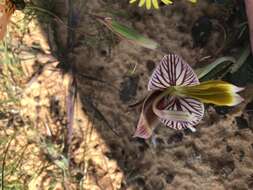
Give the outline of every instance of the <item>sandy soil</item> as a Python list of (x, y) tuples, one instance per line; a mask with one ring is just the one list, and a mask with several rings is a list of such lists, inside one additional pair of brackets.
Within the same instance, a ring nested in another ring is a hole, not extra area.
[[(193, 43), (191, 35), (191, 27), (199, 16), (207, 15), (217, 22), (220, 21), (215, 13), (223, 14), (218, 7), (214, 7), (203, 0), (194, 6), (179, 0), (172, 6), (164, 7), (158, 11), (147, 11), (128, 5), (127, 1), (117, 1), (89, 0), (85, 2), (74, 0), (75, 31), (69, 44), (67, 33), (68, 28), (59, 21), (44, 23), (39, 18), (40, 26), (30, 30), (30, 34), (24, 39), (24, 43), (31, 47), (33, 43), (39, 44), (43, 51), (39, 53), (31, 60), (22, 62), (29, 78), (39, 69), (38, 65), (44, 66), (37, 78), (26, 86), (22, 101), (22, 116), (34, 120), (40, 136), (49, 138), (57, 147), (64, 139), (66, 121), (65, 114), (67, 90), (71, 78), (68, 73), (62, 74), (62, 69), (56, 69), (57, 64), (66, 60), (64, 66), (75, 66), (76, 72), (78, 95), (75, 111), (74, 126), (71, 148), (70, 167), (72, 177), (65, 181), (65, 188), (71, 189), (104, 190), (124, 189), (131, 190), (214, 190), (240, 190), (253, 189), (253, 143), (252, 116), (244, 110), (250, 98), (237, 108), (230, 109), (227, 114), (219, 114), (212, 106), (206, 106), (205, 118), (197, 128), (197, 132), (170, 130), (161, 125), (155, 132), (156, 136), (156, 143), (132, 137), (139, 117), (139, 108), (129, 108), (130, 105), (142, 99), (147, 93), (147, 84), (148, 78), (154, 67), (164, 54), (171, 52), (179, 54), (190, 64), (195, 67), (201, 66), (220, 56), (222, 31), (216, 31), (207, 45), (202, 48), (193, 48)], [(107, 16), (113, 16), (107, 13), (112, 11), (117, 19), (157, 41), (161, 46), (161, 52), (156, 52), (135, 46), (114, 36), (106, 29), (85, 13), (89, 12)], [(51, 179), (60, 177), (55, 171), (55, 167), (51, 167), (40, 173), (29, 186), (30, 189), (45, 189)], [(28, 158), (32, 157), (33, 161), (38, 160), (35, 165), (30, 166), (28, 161), (22, 164), (24, 172), (32, 168), (37, 171), (41, 166), (38, 161), (43, 162), (42, 152), (31, 146), (34, 151), (33, 155), (27, 153)], [(55, 12), (67, 23), (67, 12), (69, 8), (60, 0), (56, 0), (55, 5)], [(22, 133), (29, 134), (31, 141), (37, 138), (25, 128)], [(23, 51), (22, 57), (30, 56), (30, 52)], [(206, 62), (201, 62), (202, 57), (211, 56)], [(54, 188), (63, 189), (62, 184)], [(66, 48), (71, 43), (71, 47)]]

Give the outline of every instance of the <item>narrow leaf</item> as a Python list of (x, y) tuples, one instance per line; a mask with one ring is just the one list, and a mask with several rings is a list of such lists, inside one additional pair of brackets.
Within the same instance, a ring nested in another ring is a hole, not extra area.
[(154, 50), (158, 48), (158, 43), (140, 34), (136, 31), (135, 30), (124, 25), (116, 21), (109, 17), (97, 17), (99, 16), (95, 17), (102, 23), (106, 26), (113, 32), (119, 36), (121, 38), (129, 41), (130, 42), (146, 48)]
[(247, 60), (251, 53), (250, 47), (248, 44), (243, 50), (235, 65), (233, 65), (231, 72), (231, 73), (235, 73), (238, 69), (242, 67), (242, 66), (246, 61)]
[[(209, 64), (205, 67), (203, 68), (199, 68), (195, 70), (195, 72), (197, 75), (199, 79), (205, 78), (206, 76), (212, 74), (210, 73), (219, 72), (219, 70), (223, 70), (223, 68), (228, 66), (226, 63), (230, 63), (229, 65), (230, 66), (236, 63), (236, 62), (235, 58), (231, 57), (222, 57), (217, 59), (213, 62), (214, 63)], [(227, 73), (229, 70), (230, 69), (227, 69)]]

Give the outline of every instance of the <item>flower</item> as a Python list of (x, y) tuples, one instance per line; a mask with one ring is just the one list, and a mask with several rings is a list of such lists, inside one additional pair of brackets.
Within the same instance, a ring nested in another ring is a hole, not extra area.
[(188, 128), (194, 132), (197, 130), (193, 127), (198, 124), (202, 119), (204, 115), (204, 103), (210, 103), (222, 106), (234, 106), (242, 102), (243, 98), (236, 93), (244, 90), (232, 84), (218, 80), (207, 81), (200, 83), (192, 68), (180, 57), (174, 54), (170, 54), (163, 57), (163, 58), (152, 74), (148, 84), (148, 90), (150, 93), (145, 99), (142, 106), (142, 110), (134, 137), (138, 137), (146, 139), (151, 137), (153, 129), (161, 122), (166, 126), (178, 130), (182, 130)]
[[(159, 8), (159, 1), (157, 0), (140, 0), (138, 6), (141, 7), (145, 5), (143, 4), (146, 4), (146, 8), (149, 9), (153, 6), (156, 10), (157, 9)], [(173, 0), (162, 0), (160, 1), (167, 5), (172, 4), (173, 2)], [(195, 3), (198, 1), (196, 0), (187, 0), (193, 3)], [(137, 1), (138, 0), (130, 0), (130, 3), (133, 3)]]

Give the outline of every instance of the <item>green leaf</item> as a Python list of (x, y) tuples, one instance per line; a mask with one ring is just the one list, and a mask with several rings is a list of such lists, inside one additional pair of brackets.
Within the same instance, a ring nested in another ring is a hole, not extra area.
[(135, 30), (116, 21), (109, 17), (100, 17), (96, 16), (97, 19), (106, 26), (113, 32), (121, 38), (129, 41), (130, 42), (146, 48), (154, 50), (158, 48), (158, 43), (153, 40), (146, 37), (140, 34), (136, 31)]
[(232, 75), (234, 73), (242, 67), (242, 66), (246, 61), (250, 55), (251, 52), (250, 47), (248, 44), (242, 51), (242, 52), (238, 59), (236, 64), (234, 65), (233, 66), (231, 70)]
[(247, 57), (247, 58), (244, 62), (242, 66), (235, 72), (226, 76), (225, 79), (226, 80), (237, 85), (244, 86), (251, 84), (253, 84), (253, 56), (251, 55)]
[(223, 57), (216, 59), (213, 63), (209, 64), (205, 67), (203, 68), (199, 68), (195, 70), (195, 72), (200, 80), (202, 81), (206, 79), (211, 79), (218, 75), (219, 72), (220, 74), (222, 70), (223, 71), (223, 75), (230, 71), (229, 68), (236, 63), (236, 59), (232, 57)]
[(54, 163), (60, 168), (64, 171), (66, 171), (68, 169), (69, 165), (68, 159), (62, 155), (61, 155), (57, 158), (59, 159), (54, 160)]

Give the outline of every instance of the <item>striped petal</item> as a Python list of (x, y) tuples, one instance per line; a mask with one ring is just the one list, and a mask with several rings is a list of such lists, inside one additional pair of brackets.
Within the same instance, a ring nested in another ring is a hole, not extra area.
[(202, 119), (204, 114), (204, 104), (199, 101), (195, 99), (186, 97), (179, 97), (171, 95), (167, 95), (163, 97), (159, 96), (162, 98), (158, 98), (154, 101), (153, 108), (154, 113), (158, 116), (160, 121), (165, 125), (168, 127), (178, 130), (180, 130), (188, 128), (192, 130), (194, 133), (195, 129), (194, 126), (198, 124)]
[(140, 116), (136, 130), (133, 136), (133, 137), (137, 137), (146, 139), (150, 138), (153, 132), (153, 129), (159, 124), (159, 120), (157, 116), (154, 113), (152, 107), (153, 102), (161, 92), (156, 91), (154, 92), (153, 92), (145, 99), (142, 107), (142, 111)]
[(179, 96), (187, 97), (191, 97), (203, 102), (204, 103), (209, 103), (221, 106), (234, 106), (242, 102), (243, 98), (239, 95), (236, 93), (241, 91), (245, 88), (241, 88), (229, 83), (223, 81), (217, 80), (212, 80), (210, 81), (203, 82), (197, 85), (189, 87), (175, 87), (176, 91), (175, 93)]
[(149, 81), (148, 86), (148, 90), (163, 90), (171, 86), (186, 86), (199, 84), (199, 81), (196, 74), (195, 74), (193, 70), (182, 58), (177, 55), (173, 54), (169, 54), (165, 56), (164, 56), (154, 71)]

